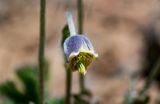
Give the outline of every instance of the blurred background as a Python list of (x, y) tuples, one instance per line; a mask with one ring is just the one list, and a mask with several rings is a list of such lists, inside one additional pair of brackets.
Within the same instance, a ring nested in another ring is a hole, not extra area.
[[(124, 96), (129, 86), (129, 76), (136, 71), (141, 77), (136, 87), (139, 88), (143, 85), (145, 79), (148, 75), (158, 59), (160, 55), (160, 0), (84, 0), (84, 32), (91, 40), (99, 56), (99, 58), (90, 65), (86, 77), (86, 83), (88, 88), (90, 88), (93, 93), (95, 98), (101, 102), (100, 104), (122, 104)], [(18, 80), (15, 76), (14, 72), (17, 67), (27, 64), (37, 64), (39, 31), (39, 0), (0, 0), (0, 84), (8, 80)], [(67, 0), (47, 0), (46, 33), (46, 46), (45, 55), (50, 64), (50, 69), (49, 88), (51, 95), (56, 97), (63, 96), (65, 92), (65, 73), (63, 57), (63, 53), (61, 47), (62, 29), (66, 23), (65, 12), (67, 8)], [(159, 87), (159, 83), (153, 85), (150, 90), (151, 100), (151, 104), (160, 96)], [(71, 7), (75, 22), (77, 25), (77, 7), (76, 0), (71, 0)], [(78, 92), (78, 76), (77, 72), (74, 72), (73, 76), (73, 92)], [(160, 78), (157, 77), (157, 83)]]

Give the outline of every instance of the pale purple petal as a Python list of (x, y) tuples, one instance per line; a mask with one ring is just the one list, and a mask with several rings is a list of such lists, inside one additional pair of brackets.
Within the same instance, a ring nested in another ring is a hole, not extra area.
[(80, 49), (82, 48), (87, 51), (92, 51), (94, 54), (94, 50), (92, 45), (90, 41), (86, 36), (82, 35), (74, 35), (76, 36), (72, 36), (66, 39), (64, 43), (64, 52), (68, 60), (71, 53), (79, 53)]

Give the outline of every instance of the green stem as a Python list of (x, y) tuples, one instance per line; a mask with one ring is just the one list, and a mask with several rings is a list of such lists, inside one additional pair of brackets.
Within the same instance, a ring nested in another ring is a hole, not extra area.
[(146, 94), (152, 83), (160, 69), (160, 59), (159, 59), (155, 66), (152, 70), (151, 75), (150, 73), (149, 77), (146, 82), (144, 86), (144, 87), (140, 93), (141, 96), (142, 94), (142, 96)]
[(39, 46), (39, 92), (40, 96), (39, 101), (40, 104), (44, 104), (44, 57), (45, 43), (45, 14), (46, 4), (46, 0), (40, 0), (40, 31)]
[(72, 83), (72, 71), (70, 69), (66, 69), (66, 104), (71, 104), (71, 98), (72, 94), (71, 96)]
[[(78, 16), (78, 32), (79, 34), (83, 34), (83, 0), (77, 0), (77, 4)], [(79, 76), (80, 88), (81, 92), (84, 92), (85, 88), (85, 76), (84, 75), (80, 73)]]
[(83, 9), (83, 0), (77, 0), (77, 4), (78, 16), (78, 32), (79, 34), (83, 34), (83, 16), (84, 18)]

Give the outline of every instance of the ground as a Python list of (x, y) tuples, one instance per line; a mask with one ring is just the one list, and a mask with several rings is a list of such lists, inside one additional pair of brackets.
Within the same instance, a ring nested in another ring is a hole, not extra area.
[[(145, 61), (144, 54), (146, 45), (144, 39), (145, 35), (142, 30), (148, 26), (154, 23), (157, 32), (159, 28), (159, 18), (160, 14), (159, 9), (160, 2), (157, 0), (123, 0), (119, 1), (115, 0), (101, 0), (95, 1), (91, 0), (85, 1), (84, 4), (85, 15), (84, 26), (84, 32), (91, 40), (99, 56), (97, 60), (89, 66), (88, 72), (86, 76), (87, 78), (86, 82), (88, 87), (92, 90), (95, 95), (96, 99), (100, 100), (102, 104), (120, 104), (126, 91), (128, 87), (128, 75), (133, 72), (140, 69)], [(1, 0), (0, 3), (0, 71), (0, 82), (3, 82), (9, 79), (15, 80), (14, 72), (15, 68), (24, 64), (37, 64), (37, 54), (39, 34), (39, 9), (38, 0), (26, 0), (15, 0), (14, 2), (9, 0)], [(46, 18), (47, 22), (46, 29), (47, 36), (46, 41), (46, 50), (45, 54), (50, 63), (51, 67), (50, 80), (49, 89), (51, 90), (51, 94), (55, 96), (61, 96), (64, 94), (65, 82), (65, 73), (63, 65), (63, 56), (61, 47), (60, 43), (62, 34), (61, 31), (63, 27), (66, 23), (65, 13), (67, 6), (66, 1), (62, 0), (55, 0), (51, 1), (47, 0), (47, 14)], [(73, 88), (73, 92), (78, 92), (78, 77), (76, 71), (74, 74)], [(75, 22), (76, 20), (76, 3), (72, 2), (69, 6), (71, 7)], [(156, 96), (157, 89), (154, 86), (154, 91), (151, 91), (154, 96)], [(139, 81), (142, 83), (144, 81)], [(157, 36), (158, 39), (160, 36)]]

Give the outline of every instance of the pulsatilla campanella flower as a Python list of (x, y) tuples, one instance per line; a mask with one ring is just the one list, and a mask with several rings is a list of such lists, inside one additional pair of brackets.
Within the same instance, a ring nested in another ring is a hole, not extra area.
[(72, 36), (66, 39), (64, 43), (64, 52), (68, 61), (68, 64), (70, 68), (74, 71), (74, 70), (78, 70), (83, 74), (87, 73), (85, 72), (86, 68), (92, 61), (94, 59), (98, 56), (95, 52), (92, 45), (90, 41), (86, 36), (80, 35), (74, 35), (76, 36)]
[(99, 56), (97, 55), (99, 54), (96, 54), (91, 42), (90, 41), (85, 35), (80, 35), (76, 34), (74, 27), (73, 21), (71, 15), (68, 14), (67, 16), (68, 24), (71, 36), (67, 38), (64, 42), (64, 53), (66, 57), (68, 62), (68, 66), (72, 71), (79, 70), (80, 73), (84, 74), (86, 73), (86, 69), (87, 67), (92, 61), (94, 59)]

